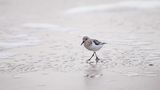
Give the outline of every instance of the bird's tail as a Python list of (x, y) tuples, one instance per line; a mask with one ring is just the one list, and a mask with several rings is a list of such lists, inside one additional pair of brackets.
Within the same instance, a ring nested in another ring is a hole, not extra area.
[(103, 42), (102, 44), (108, 44), (104, 42)]

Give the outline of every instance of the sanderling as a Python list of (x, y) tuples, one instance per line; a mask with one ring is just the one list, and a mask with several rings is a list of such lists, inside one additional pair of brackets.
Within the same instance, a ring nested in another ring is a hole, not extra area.
[(89, 60), (90, 61), (93, 56), (95, 55), (96, 57), (96, 63), (100, 60), (97, 55), (96, 52), (96, 51), (100, 50), (103, 46), (103, 45), (107, 43), (104, 42), (101, 42), (95, 39), (90, 39), (88, 36), (84, 36), (82, 40), (83, 40), (81, 44), (81, 46), (84, 42), (84, 47), (89, 50), (92, 51), (93, 51), (93, 53), (91, 57), (87, 60), (87, 64)]

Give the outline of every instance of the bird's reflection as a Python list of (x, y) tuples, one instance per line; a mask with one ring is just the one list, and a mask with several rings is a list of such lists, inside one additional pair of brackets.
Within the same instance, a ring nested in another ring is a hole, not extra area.
[(85, 71), (85, 77), (91, 78), (95, 78), (98, 77), (103, 76), (102, 72), (102, 68), (101, 65), (95, 64), (89, 64)]

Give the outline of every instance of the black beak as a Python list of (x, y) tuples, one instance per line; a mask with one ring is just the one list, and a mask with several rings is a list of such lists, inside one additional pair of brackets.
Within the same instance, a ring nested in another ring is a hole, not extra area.
[(82, 45), (84, 42), (84, 41), (80, 44)]

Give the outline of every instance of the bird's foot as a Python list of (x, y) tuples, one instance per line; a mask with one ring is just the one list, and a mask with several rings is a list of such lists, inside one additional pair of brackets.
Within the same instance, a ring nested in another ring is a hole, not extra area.
[(91, 65), (95, 62), (90, 61), (90, 59), (89, 59), (85, 61), (87, 62), (86, 63), (90, 64)]
[(100, 59), (97, 57), (96, 58), (96, 65)]
[(90, 65), (93, 65), (94, 62), (89, 62)]
[(85, 61), (87, 62), (85, 63), (89, 63), (90, 59), (89, 59)]

